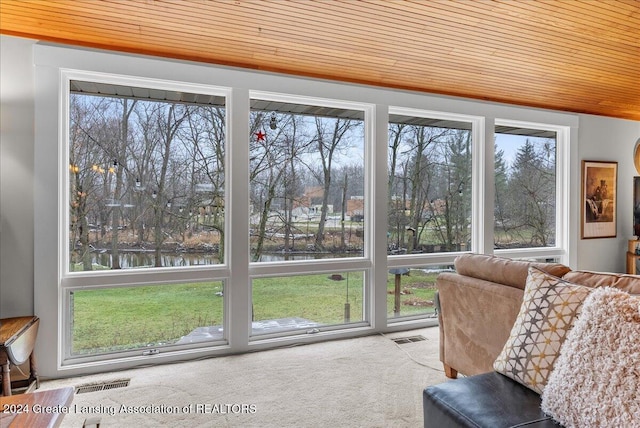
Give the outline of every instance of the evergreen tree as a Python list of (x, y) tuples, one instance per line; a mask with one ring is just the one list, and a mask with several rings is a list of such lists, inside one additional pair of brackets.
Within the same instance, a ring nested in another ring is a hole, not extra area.
[(526, 143), (518, 150), (513, 166), (509, 187), (511, 197), (514, 202), (511, 210), (513, 223), (521, 242), (536, 246), (547, 246), (552, 244), (555, 239), (554, 233), (555, 221), (554, 217), (555, 209), (555, 157), (552, 152), (550, 143), (536, 147), (531, 140), (527, 139)]

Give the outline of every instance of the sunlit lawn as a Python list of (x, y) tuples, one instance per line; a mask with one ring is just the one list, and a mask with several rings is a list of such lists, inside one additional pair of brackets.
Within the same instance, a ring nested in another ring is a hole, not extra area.
[[(130, 287), (75, 291), (73, 295), (73, 354), (79, 354), (155, 346), (174, 343), (198, 327), (221, 326), (223, 321), (222, 282), (210, 282)], [(311, 275), (257, 279), (252, 283), (254, 321), (292, 317), (299, 317), (322, 324), (344, 324), (344, 307), (347, 300), (347, 273), (341, 273), (343, 280), (332, 280), (329, 275)], [(402, 275), (401, 315), (433, 312), (433, 305), (424, 306), (424, 301), (432, 302), (435, 290), (434, 285), (436, 274), (412, 270), (410, 275)], [(363, 321), (362, 272), (349, 272), (348, 279), (351, 322)], [(389, 275), (387, 309), (389, 316), (393, 316), (394, 298), (394, 275)]]

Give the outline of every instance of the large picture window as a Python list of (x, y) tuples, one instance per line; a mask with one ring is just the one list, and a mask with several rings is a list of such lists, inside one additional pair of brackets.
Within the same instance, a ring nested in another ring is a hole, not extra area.
[(264, 262), (362, 256), (364, 247), (365, 194), (364, 111), (310, 104), (252, 99), (250, 125), (250, 192), (251, 212), (250, 229), (252, 262)]
[(556, 247), (556, 240), (557, 160), (557, 133), (553, 130), (537, 129), (504, 125), (497, 125), (495, 132), (495, 166), (494, 245), (497, 250), (548, 247)]
[[(128, 75), (129, 63), (112, 56), (115, 66), (98, 61), (103, 72), (74, 70), (82, 64), (66, 64), (46, 54), (37, 70), (44, 88), (37, 96), (35, 211), (36, 236), (35, 309), (42, 315), (45, 345), (58, 350), (48, 366), (59, 375), (94, 369), (110, 359), (124, 366), (139, 364), (143, 355), (156, 363), (182, 358), (248, 352), (278, 346), (426, 326), (436, 324), (435, 283), (438, 273), (452, 269), (456, 256), (469, 252), (567, 262), (568, 246), (568, 131), (575, 121), (558, 114), (537, 114), (494, 105), (485, 117), (484, 105), (444, 103), (441, 99), (324, 82), (315, 84), (285, 76), (259, 75), (254, 81), (238, 71), (181, 63), (163, 69), (164, 62), (135, 60), (143, 77)], [(51, 135), (59, 135), (59, 145), (51, 144)], [(520, 118), (530, 115), (538, 120), (526, 122)]]
[(470, 250), (471, 236), (472, 131), (470, 123), (396, 114), (391, 114), (389, 121), (389, 167), (388, 218), (388, 246), (390, 255), (462, 251)]
[(474, 123), (472, 119), (462, 120), (454, 115), (436, 114), (432, 112), (394, 108), (389, 114), (388, 135), (387, 253), (390, 264), (387, 277), (387, 318), (392, 322), (410, 318), (435, 317), (435, 281), (439, 272), (452, 269), (450, 264), (441, 262), (453, 260), (454, 253), (471, 251), (473, 223), (472, 211)]
[(69, 117), (69, 271), (158, 267), (172, 267), (224, 263), (225, 181), (225, 97), (74, 80), (70, 82)]
[[(249, 142), (250, 221), (251, 296), (251, 336), (257, 339), (269, 335), (298, 334), (338, 328), (368, 321), (367, 304), (364, 298), (372, 287), (369, 263), (366, 259), (367, 213), (366, 108), (327, 100), (272, 95), (263, 97), (255, 96), (251, 98)], [(345, 259), (351, 260), (367, 270), (344, 271)]]
[[(63, 280), (67, 333), (65, 358), (85, 360), (110, 354), (135, 353), (152, 354), (168, 347), (192, 347), (210, 343), (226, 343), (224, 289), (229, 274), (223, 269), (226, 264), (226, 136), (227, 118), (225, 91), (208, 88), (206, 93), (190, 92), (167, 83), (146, 86), (147, 82), (114, 76), (100, 79), (69, 79), (67, 134), (68, 164), (66, 198), (68, 209), (66, 219), (66, 271)], [(210, 272), (176, 276), (176, 272), (192, 270), (210, 267)]]

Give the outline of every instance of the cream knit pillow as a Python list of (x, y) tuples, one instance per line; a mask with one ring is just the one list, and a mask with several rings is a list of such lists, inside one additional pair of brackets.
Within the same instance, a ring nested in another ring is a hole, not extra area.
[(640, 427), (640, 299), (613, 288), (601, 288), (594, 291), (585, 301), (580, 318), (576, 322), (561, 349), (561, 353), (542, 395), (542, 410), (567, 427), (623, 427), (627, 428)]
[(528, 387), (536, 392), (541, 393), (552, 370), (560, 349), (591, 288), (570, 283), (549, 274), (534, 267), (530, 267), (527, 279), (521, 308), (504, 348), (494, 363), (494, 370)]

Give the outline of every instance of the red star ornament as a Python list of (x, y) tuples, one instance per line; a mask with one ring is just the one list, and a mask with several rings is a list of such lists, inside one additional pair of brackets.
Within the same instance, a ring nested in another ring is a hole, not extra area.
[(258, 141), (264, 141), (265, 139), (266, 134), (262, 132), (262, 130), (259, 131), (259, 132), (255, 134), (257, 138)]

